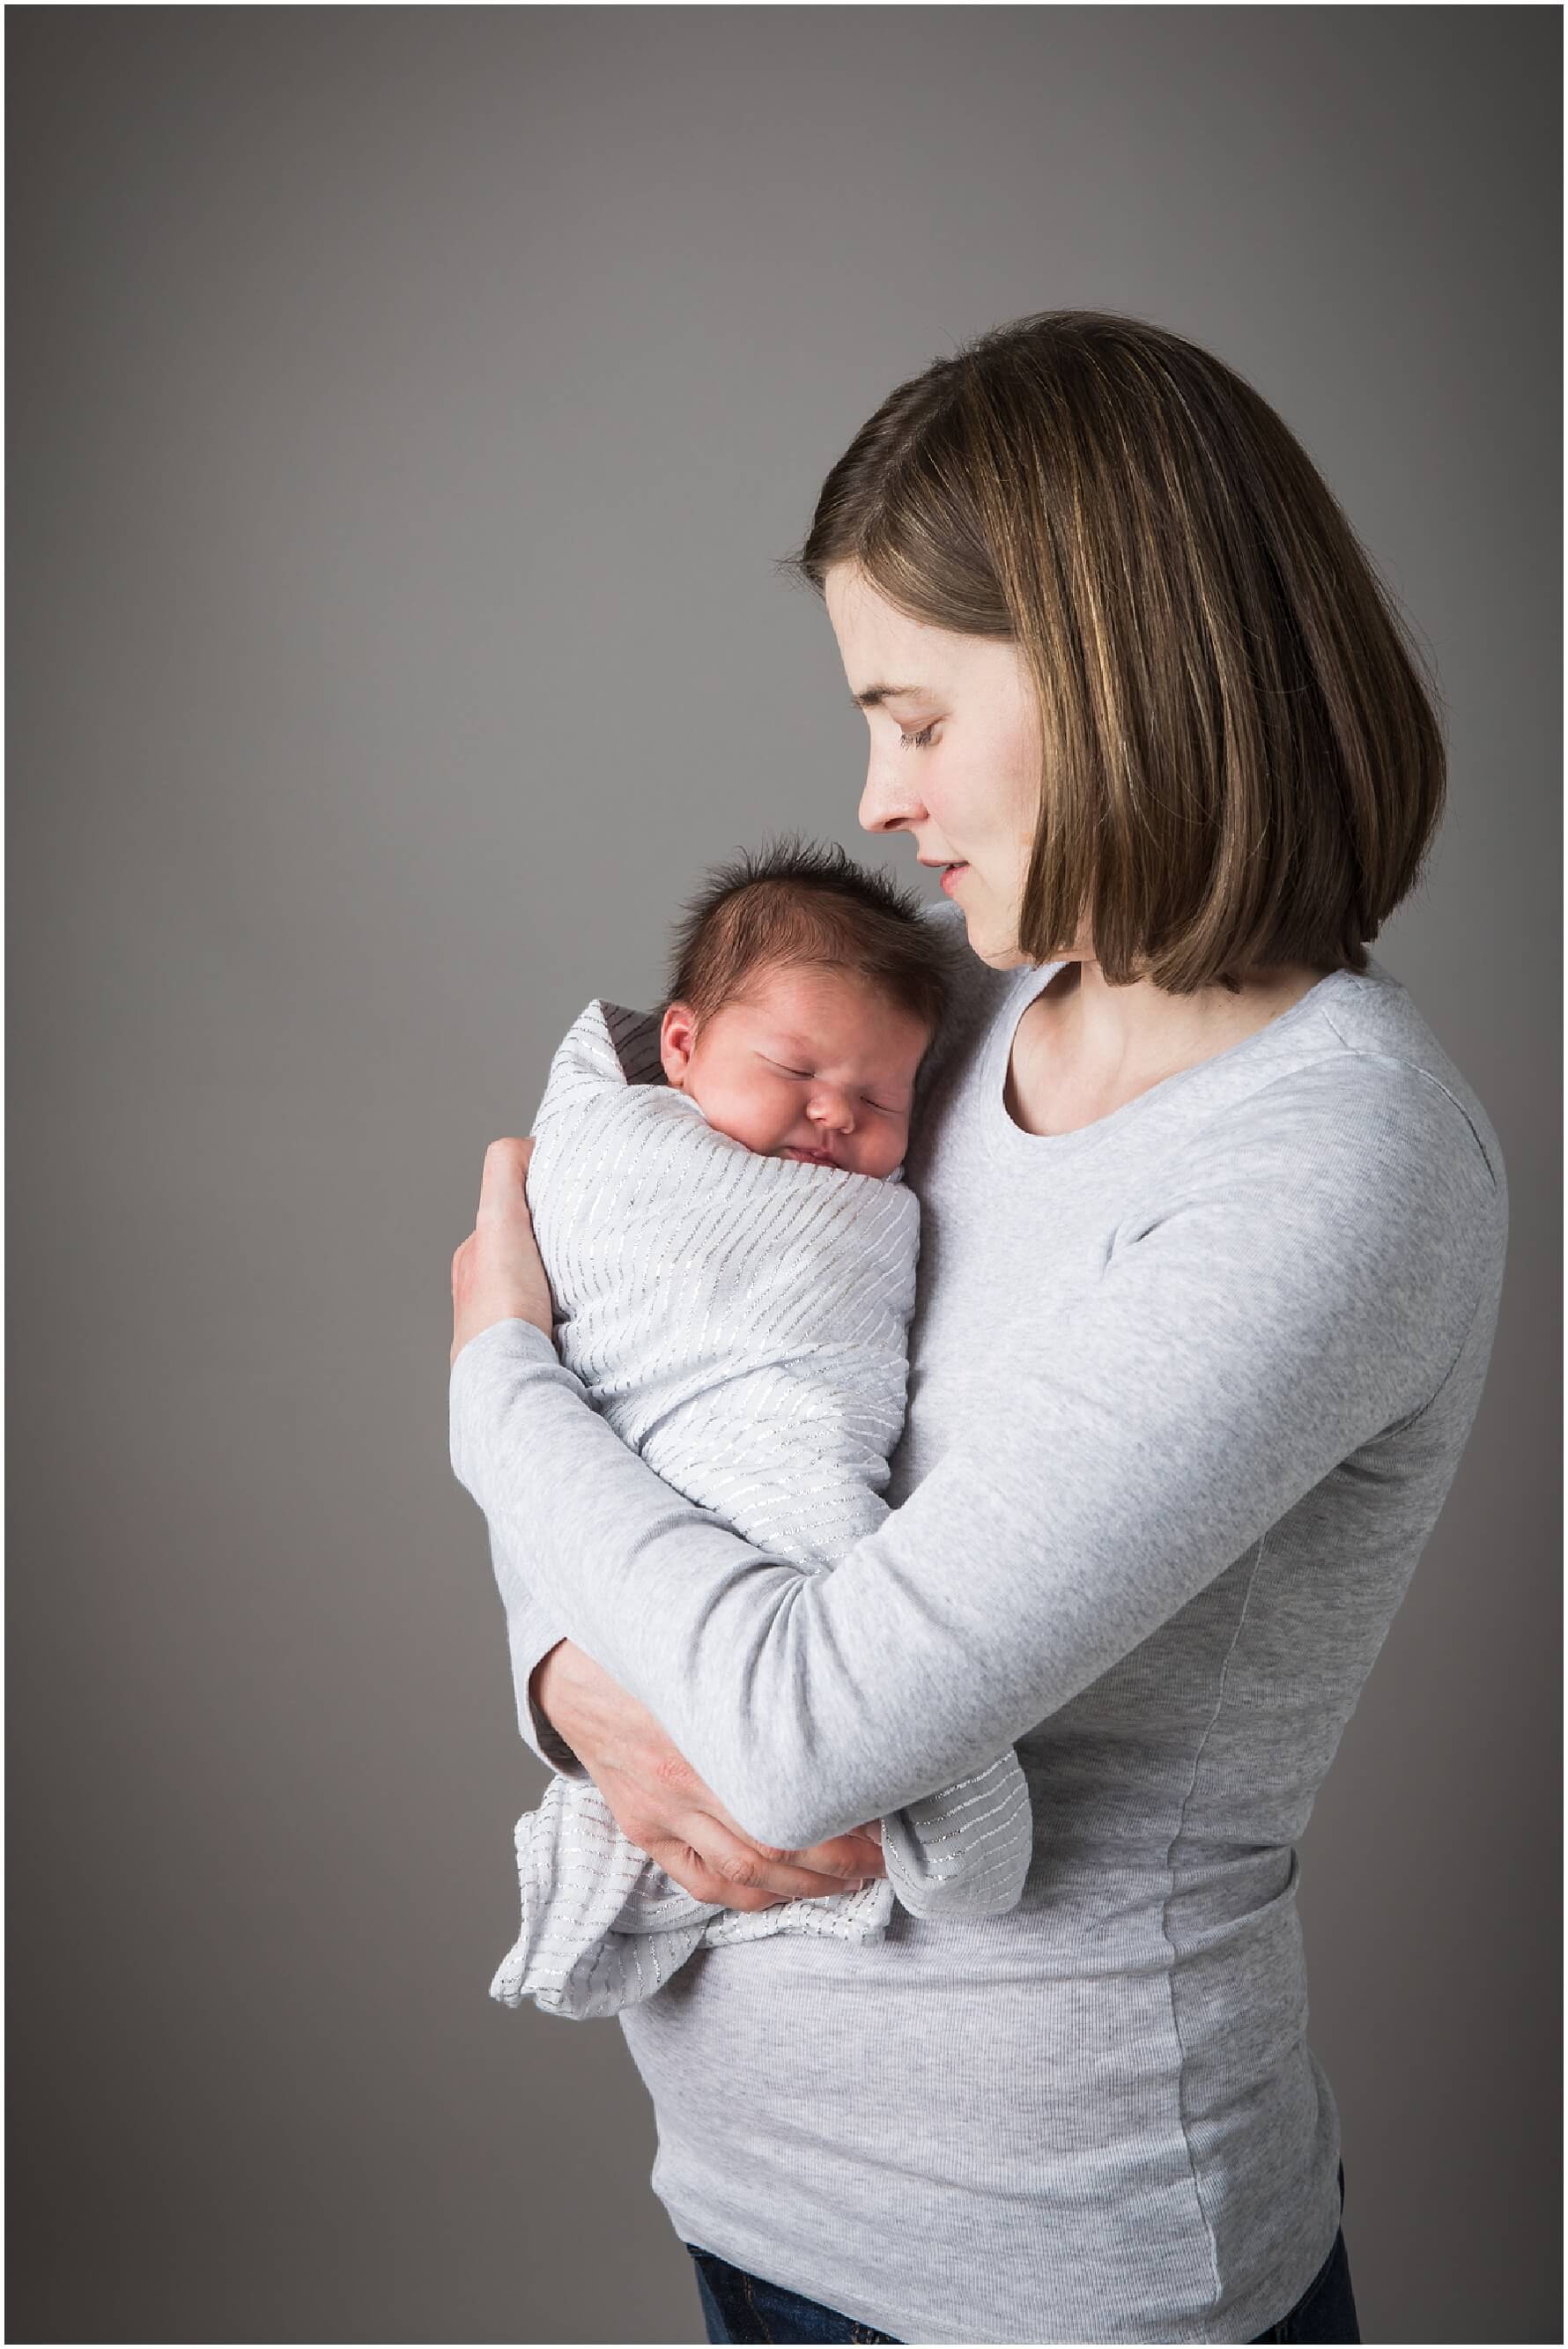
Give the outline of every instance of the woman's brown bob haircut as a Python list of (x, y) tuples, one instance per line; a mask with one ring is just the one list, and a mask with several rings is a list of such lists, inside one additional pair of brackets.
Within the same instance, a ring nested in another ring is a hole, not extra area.
[(812, 965), (842, 972), (934, 1031), (946, 1007), (952, 968), (951, 949), (921, 912), (919, 901), (885, 876), (855, 864), (836, 843), (812, 843), (792, 836), (711, 869), (675, 931), (667, 1000), (687, 1005), (699, 1028), (727, 1004), (744, 999), (772, 970)]
[(1191, 342), (1137, 318), (1056, 310), (998, 327), (894, 389), (828, 474), (805, 544), (779, 566), (821, 590), (832, 566), (850, 561), (900, 610), (945, 630), (1016, 642), (1037, 688), (1044, 750), (1039, 815), (1020, 909), (1018, 950), (1037, 964), (1065, 957), (1087, 923), (1099, 967), (1112, 984), (1145, 978), (1179, 995), (1263, 965), (1367, 968), (1365, 946), (1417, 881), (1446, 792), (1443, 740), (1408, 633), (1328, 488), (1280, 417), (1240, 376)]

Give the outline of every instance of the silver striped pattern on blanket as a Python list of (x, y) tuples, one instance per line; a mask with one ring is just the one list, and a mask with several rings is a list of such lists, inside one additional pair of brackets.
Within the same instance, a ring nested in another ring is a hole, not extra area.
[[(821, 1571), (884, 1519), (888, 1462), (903, 1423), (919, 1230), (919, 1203), (895, 1174), (885, 1180), (758, 1154), (710, 1126), (692, 1099), (665, 1084), (657, 1050), (659, 1017), (595, 1001), (580, 1015), (555, 1055), (538, 1116), (527, 1190), (556, 1305), (558, 1350), (616, 1432), (665, 1481), (770, 1555)], [(884, 1935), (895, 1895), (913, 1915), (995, 1914), (1016, 1905), (1028, 1867), (1033, 1832), (1026, 1785), (1011, 1748), (975, 1775), (907, 1806), (881, 1823), (888, 1876), (847, 1893), (747, 1912), (699, 1902), (624, 1836), (593, 1783), (555, 1775), (539, 1809), (520, 1818), (514, 1833), (523, 1927), (490, 1987), (497, 2000), (580, 2020), (611, 2014), (652, 1994), (696, 1950), (788, 1932), (870, 1941)]]

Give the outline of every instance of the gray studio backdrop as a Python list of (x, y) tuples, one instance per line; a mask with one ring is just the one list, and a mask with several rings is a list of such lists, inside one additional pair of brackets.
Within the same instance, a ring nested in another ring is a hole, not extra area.
[(589, 997), (652, 1002), (668, 924), (703, 864), (789, 824), (884, 861), (855, 817), (864, 721), (851, 708), (825, 616), (772, 572), (850, 435), (894, 383), (988, 325), (1048, 305), (1141, 315), (1223, 355), (1300, 433), (1429, 647), (1442, 682), (1452, 755), (1450, 812), (1429, 884), (1377, 948), (1471, 1079), (1501, 1129), (1512, 1185), (1512, 1261), (1489, 1390), (1449, 1505), (1336, 1760), (1302, 1855), (1314, 2031), (1345, 2125), (1346, 2230), (1368, 2338), (1390, 2343), (1558, 2341), (1559, 16), (1551, 8), (15, 8), (9, 12), (11, 2089), (10, 2339), (237, 2342), (689, 2342), (702, 2337), (688, 2262), (646, 2183), (653, 2118), (614, 2025), (511, 2013), (486, 1997), (516, 1925), (511, 1831), (542, 1775), (519, 1741), (482, 1523), (446, 1455), (449, 1254), (469, 1227), (486, 1143), (527, 1127), (552, 1043)]

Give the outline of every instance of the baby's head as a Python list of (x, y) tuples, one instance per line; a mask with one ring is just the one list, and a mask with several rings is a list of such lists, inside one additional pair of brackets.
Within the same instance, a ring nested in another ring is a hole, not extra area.
[(915, 1074), (942, 1016), (947, 991), (946, 949), (910, 894), (851, 862), (841, 848), (789, 843), (713, 872), (678, 932), (659, 1046), (666, 1080), (695, 1101), (710, 1124), (756, 1152), (881, 1177), (891, 1174), (904, 1159)]

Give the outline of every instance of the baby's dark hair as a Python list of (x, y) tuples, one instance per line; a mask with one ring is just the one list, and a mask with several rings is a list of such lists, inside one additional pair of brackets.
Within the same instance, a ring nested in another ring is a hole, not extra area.
[(922, 914), (920, 900), (882, 875), (855, 864), (837, 843), (809, 843), (791, 836), (710, 870), (700, 893), (688, 902), (674, 939), (668, 1001), (689, 1005), (699, 1027), (723, 1006), (740, 998), (765, 971), (790, 966), (820, 965), (851, 973), (935, 1031), (949, 999), (951, 962), (949, 943)]

